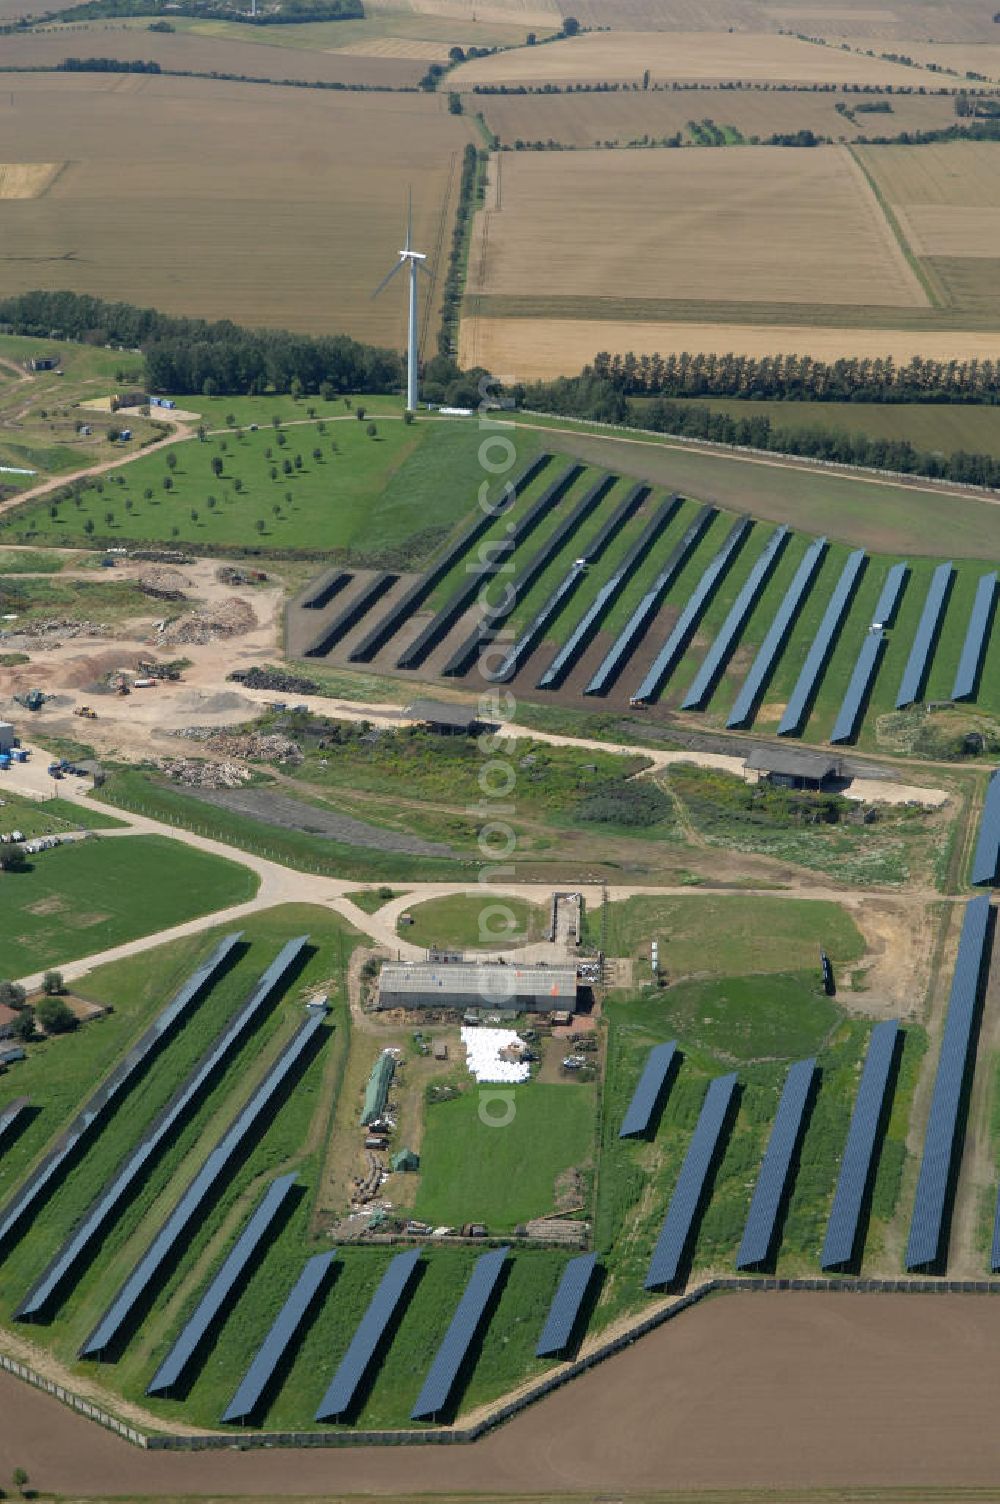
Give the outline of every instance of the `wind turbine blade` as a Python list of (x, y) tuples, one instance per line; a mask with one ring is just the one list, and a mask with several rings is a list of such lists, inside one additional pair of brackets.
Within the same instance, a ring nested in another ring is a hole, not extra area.
[(421, 271), (433, 282), (434, 276), (424, 261), (420, 261), (416, 263)]
[(398, 260), (396, 264), (383, 279), (370, 296), (373, 300), (377, 297), (404, 264), (402, 260)]

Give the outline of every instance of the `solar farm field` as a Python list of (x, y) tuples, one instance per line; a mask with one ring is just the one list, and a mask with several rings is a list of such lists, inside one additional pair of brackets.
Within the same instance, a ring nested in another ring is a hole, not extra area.
[[(960, 743), (970, 720), (1000, 717), (990, 663), (998, 650), (988, 586), (989, 561), (956, 558), (928, 632), (925, 654), (902, 682), (938, 560), (853, 550), (835, 539), (751, 520), (627, 480), (553, 455), (539, 467), (535, 460), (512, 511), (498, 515), (475, 546), (480, 550), (513, 540), (513, 572), (504, 609), (483, 625), (475, 600), (478, 578), (467, 571), (472, 545), (460, 539), (439, 561), (423, 590), (409, 578), (397, 583), (377, 608), (372, 602), (329, 649), (325, 620), (350, 612), (352, 585), (316, 622), (313, 655), (348, 667), (354, 662), (456, 685), (509, 681), (520, 699), (585, 707), (645, 705), (650, 713), (683, 711), (697, 724), (799, 736), (810, 742), (830, 741), (857, 662), (874, 626), (880, 632), (873, 679), (864, 685), (845, 739), (905, 752)], [(880, 622), (877, 608), (889, 573), (900, 585)], [(927, 718), (924, 703), (962, 701), (952, 712)], [(392, 611), (405, 592), (405, 611)]]
[(414, 202), (414, 234), (433, 259), (449, 244), (463, 147), (470, 138), (466, 122), (448, 114), (445, 99), (417, 94), (383, 95), (375, 112), (363, 94), (258, 87), (208, 79), (140, 75), (44, 74), (19, 75), (5, 133), (5, 154), (10, 162), (58, 163), (61, 171), (39, 197), (0, 201), (0, 218), (9, 261), (8, 293), (54, 287), (157, 306), (165, 312), (317, 332), (343, 332), (384, 345), (401, 346), (406, 328), (403, 298), (370, 299), (378, 279), (373, 258), (383, 253), (390, 263), (404, 223), (407, 185), (420, 178)]

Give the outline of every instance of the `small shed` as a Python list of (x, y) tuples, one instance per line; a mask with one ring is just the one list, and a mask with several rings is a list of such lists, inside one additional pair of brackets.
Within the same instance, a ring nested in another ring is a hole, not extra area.
[(408, 1148), (403, 1148), (391, 1157), (390, 1164), (393, 1172), (413, 1172), (418, 1170), (420, 1166), (420, 1158), (416, 1152)]
[(58, 357), (54, 355), (43, 354), (34, 356), (29, 362), (30, 369), (35, 372), (54, 370), (58, 367)]
[(414, 720), (424, 723), (431, 730), (448, 735), (470, 735), (479, 725), (475, 707), (453, 702), (440, 701), (429, 698), (417, 698), (404, 712)]
[(16, 736), (15, 729), (13, 724), (5, 721), (0, 721), (0, 752), (10, 752), (15, 744)]
[(779, 746), (761, 745), (752, 749), (744, 762), (744, 771), (748, 781), (766, 781), (775, 786), (796, 789), (822, 790), (842, 776), (841, 760), (829, 754)]
[(447, 1042), (442, 1039), (434, 1040), (433, 1047), (433, 1055), (434, 1059), (443, 1061), (449, 1059), (449, 1050)]

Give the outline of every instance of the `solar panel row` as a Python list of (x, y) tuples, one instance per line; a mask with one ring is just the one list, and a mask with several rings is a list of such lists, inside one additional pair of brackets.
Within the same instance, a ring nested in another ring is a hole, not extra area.
[(709, 604), (718, 586), (735, 559), (753, 524), (752, 520), (744, 517), (735, 522), (721, 547), (707, 566), (683, 609), (666, 641), (631, 700), (635, 704), (647, 702), (658, 695), (685, 650), (701, 616)]
[(871, 1035), (842, 1158), (821, 1257), (821, 1266), (825, 1271), (851, 1265), (856, 1253), (861, 1215), (875, 1165), (876, 1138), (887, 1102), (886, 1097), (900, 1033), (899, 1024), (892, 1019), (875, 1025)]
[(645, 1289), (654, 1289), (670, 1285), (677, 1277), (694, 1228), (694, 1223), (707, 1179), (720, 1143), (737, 1087), (737, 1075), (733, 1073), (711, 1081), (670, 1202), (647, 1273)]
[(775, 1239), (778, 1215), (786, 1192), (816, 1070), (815, 1057), (797, 1062), (789, 1069), (751, 1203), (736, 1263), (738, 1269), (754, 1268), (767, 1262)]
[(98, 1358), (120, 1337), (137, 1305), (154, 1286), (164, 1264), (176, 1250), (217, 1187), (224, 1172), (286, 1080), (297, 1066), (325, 1019), (325, 1009), (310, 1008), (306, 1019), (216, 1146), (208, 1155), (150, 1245), (80, 1350), (80, 1357)]
[(258, 1410), (279, 1365), (327, 1283), (338, 1252), (334, 1250), (311, 1257), (306, 1264), (222, 1417), (224, 1423), (251, 1421)]
[(801, 730), (827, 665), (838, 634), (845, 618), (858, 580), (865, 566), (866, 556), (862, 549), (849, 554), (836, 584), (778, 727), (778, 735), (796, 734)]
[(980, 577), (965, 636), (951, 696), (955, 700), (973, 697), (975, 694), (988, 634), (992, 624), (996, 600), (998, 577), (995, 572)]
[(897, 709), (906, 707), (920, 699), (926, 678), (939, 624), (944, 610), (954, 573), (952, 563), (945, 563), (938, 566), (934, 571), (897, 695), (895, 703)]
[(682, 703), (683, 709), (702, 709), (713, 691), (717, 679), (728, 660), (759, 596), (774, 570), (790, 535), (790, 529), (783, 524), (775, 530), (755, 562), (747, 579), (736, 598), (703, 661)]
[(141, 1067), (153, 1056), (169, 1034), (221, 969), (243, 937), (238, 931), (225, 937), (174, 996), (124, 1059), (91, 1097), (29, 1177), (0, 1212), (0, 1245), (4, 1242), (23, 1219), (36, 1205), (72, 1155), (100, 1122), (109, 1105), (121, 1095)]
[(413, 1420), (433, 1420), (446, 1408), (453, 1391), (461, 1366), (480, 1329), (509, 1254), (509, 1248), (502, 1247), (482, 1256), (477, 1260), (448, 1329), (435, 1355), (411, 1414)]
[(940, 1051), (906, 1251), (906, 1267), (910, 1270), (935, 1266), (941, 1258), (945, 1218), (960, 1126), (959, 1122), (979, 997), (990, 915), (990, 895), (985, 894), (970, 901), (966, 909)]
[(539, 577), (619, 479), (614, 474), (603, 477), (591, 487), (545, 540), (510, 583), (505, 585), (498, 601), (492, 602), (485, 607), (480, 623), (454, 653), (441, 670), (444, 677), (463, 676), (472, 666), (484, 645), (494, 640), (496, 634)]
[(296, 1171), (272, 1181), (233, 1247), (215, 1276), (165, 1359), (160, 1365), (146, 1389), (148, 1395), (168, 1395), (183, 1378), (186, 1370), (204, 1343), (223, 1309), (237, 1290), (251, 1262), (273, 1226), (295, 1185)]
[(0, 1113), (0, 1146), (12, 1131), (15, 1125), (23, 1112), (30, 1104), (29, 1097), (20, 1097), (7, 1104)]
[(303, 657), (323, 657), (347, 635), (376, 602), (384, 596), (398, 580), (398, 574), (390, 572), (380, 572), (364, 583), (355, 595), (343, 607), (332, 620), (325, 625), (317, 636), (304, 650)]
[(830, 739), (834, 743), (851, 740), (855, 734), (877, 668), (888, 641), (884, 629), (891, 623), (908, 577), (908, 564), (902, 562), (892, 566), (887, 574), (876, 606), (874, 619), (862, 643), (845, 696), (840, 707)]
[(500, 496), (489, 506), (477, 506), (472, 524), (465, 528), (460, 536), (422, 576), (418, 578), (353, 649), (348, 656), (352, 662), (369, 662), (421, 605), (437, 584), (467, 552), (551, 460), (551, 455), (543, 453), (531, 461), (514, 480), (505, 483)]
[(535, 529), (575, 482), (584, 469), (582, 465), (573, 462), (535, 499), (518, 522), (511, 524), (505, 537), (491, 546), (484, 542), (480, 551), (482, 558), (481, 567), (468, 571), (465, 581), (399, 657), (396, 666), (400, 668), (414, 668), (419, 666), (435, 646), (442, 640), (464, 611), (470, 607), (488, 582), (512, 556), (513, 552)]
[[(538, 681), (537, 688), (557, 688), (590, 642), (610, 608), (623, 591), (633, 571), (674, 517), (680, 506), (679, 498), (673, 497), (661, 503), (642, 533), (611, 576), (601, 588), (591, 605)], [(649, 493), (649, 487), (636, 487), (644, 502)]]
[(996, 770), (991, 776), (987, 788), (972, 865), (971, 880), (974, 885), (995, 886), (1000, 865), (1000, 770)]
[(633, 486), (589, 545), (585, 546), (557, 587), (543, 604), (511, 648), (497, 670), (486, 675), (492, 682), (505, 682), (510, 679), (541, 638), (546, 626), (553, 621), (569, 600), (585, 576), (588, 567), (598, 561), (610, 543), (614, 539), (648, 494), (648, 487)]
[(760, 697), (766, 687), (793, 624), (811, 588), (827, 547), (826, 537), (813, 539), (800, 563), (768, 630), (739, 692), (725, 724), (730, 729), (743, 726), (753, 717)]
[(676, 1040), (654, 1046), (649, 1050), (643, 1071), (623, 1119), (619, 1132), (619, 1138), (633, 1137), (645, 1132), (659, 1103), (676, 1055)]
[(586, 1253), (570, 1260), (564, 1270), (547, 1315), (546, 1321), (536, 1348), (536, 1358), (561, 1356), (569, 1343), (597, 1266), (597, 1253)]
[(710, 504), (701, 508), (645, 594), (595, 673), (584, 689), (584, 694), (603, 694), (618, 673), (661, 604), (663, 596), (717, 514), (717, 509)]
[(423, 1249), (416, 1248), (397, 1255), (391, 1262), (353, 1336), (315, 1415), (317, 1421), (335, 1421), (349, 1412), (361, 1386), (375, 1359), (389, 1327), (417, 1274)]
[(39, 1317), (59, 1294), (75, 1266), (120, 1211), (130, 1188), (140, 1180), (161, 1148), (171, 1140), (210, 1082), (221, 1070), (308, 943), (308, 935), (289, 941), (265, 972), (247, 1001), (202, 1057), (133, 1151), (126, 1157), (111, 1180), (15, 1310), (15, 1319), (24, 1320)]

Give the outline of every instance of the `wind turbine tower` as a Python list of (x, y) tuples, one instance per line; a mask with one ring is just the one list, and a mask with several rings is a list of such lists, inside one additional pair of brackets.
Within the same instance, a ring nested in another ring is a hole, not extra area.
[(404, 265), (408, 266), (409, 277), (408, 332), (407, 359), (406, 403), (407, 410), (416, 411), (418, 396), (418, 307), (417, 274), (418, 268), (430, 277), (426, 264), (426, 255), (411, 248), (412, 232), (412, 197), (408, 203), (405, 247), (398, 254), (399, 259), (372, 294), (373, 299), (379, 295), (389, 282)]

